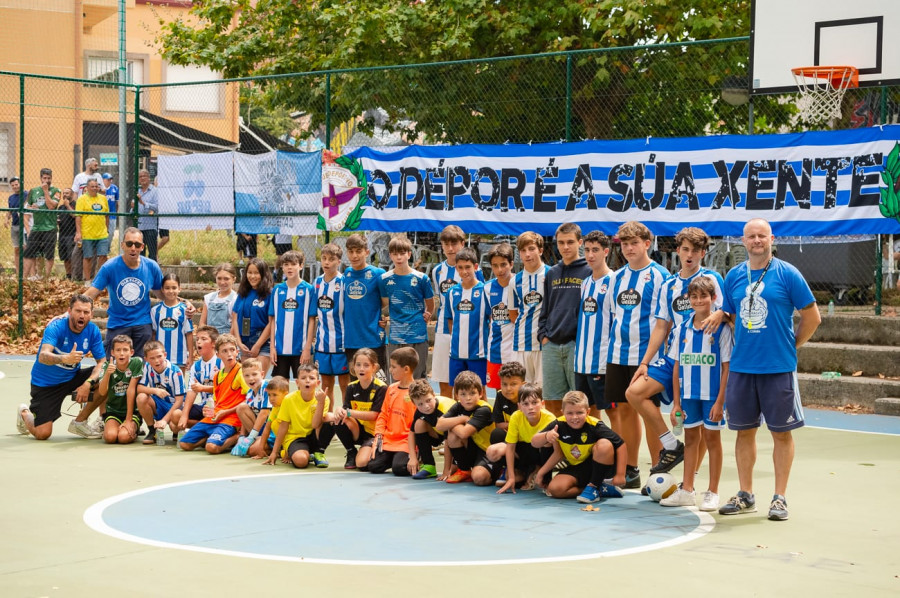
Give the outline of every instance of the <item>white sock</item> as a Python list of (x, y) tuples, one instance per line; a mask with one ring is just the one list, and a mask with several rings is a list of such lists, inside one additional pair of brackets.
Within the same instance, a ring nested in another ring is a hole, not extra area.
[(671, 431), (667, 431), (659, 437), (662, 444), (665, 449), (670, 450), (675, 450), (677, 447), (677, 440)]

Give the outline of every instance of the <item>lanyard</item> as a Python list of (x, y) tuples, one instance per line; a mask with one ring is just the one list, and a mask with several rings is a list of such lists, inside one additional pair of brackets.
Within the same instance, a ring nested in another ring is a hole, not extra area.
[[(748, 329), (752, 329), (752, 312), (755, 293), (768, 271), (772, 261), (771, 256), (759, 278), (753, 286), (750, 292), (748, 310)], [(752, 283), (751, 274), (751, 267), (748, 259), (747, 264), (747, 270), (748, 286)]]

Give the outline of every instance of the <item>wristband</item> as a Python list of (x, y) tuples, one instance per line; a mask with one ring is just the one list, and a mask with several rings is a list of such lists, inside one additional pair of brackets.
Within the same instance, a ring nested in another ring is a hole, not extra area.
[(644, 366), (649, 367), (649, 363), (642, 362), (641, 361), (639, 365), (643, 365)]
[(346, 417), (352, 417), (351, 413), (351, 409), (346, 409)]

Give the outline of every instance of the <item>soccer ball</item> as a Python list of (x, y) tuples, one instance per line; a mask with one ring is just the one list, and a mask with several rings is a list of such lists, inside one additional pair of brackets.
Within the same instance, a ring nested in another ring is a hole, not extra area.
[(654, 501), (658, 502), (662, 499), (671, 495), (677, 488), (677, 484), (674, 477), (668, 473), (651, 474), (641, 493), (648, 496)]

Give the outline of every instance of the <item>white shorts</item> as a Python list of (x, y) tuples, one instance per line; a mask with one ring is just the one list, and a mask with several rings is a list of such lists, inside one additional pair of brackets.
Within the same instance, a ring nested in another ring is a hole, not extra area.
[(435, 381), (450, 384), (449, 371), (449, 361), (450, 353), (451, 335), (443, 333), (436, 333), (434, 343), (432, 358), (432, 369), (430, 378)]
[(525, 380), (527, 383), (541, 385), (542, 383), (542, 351), (517, 351), (516, 358), (525, 368), (526, 372), (526, 376)]

